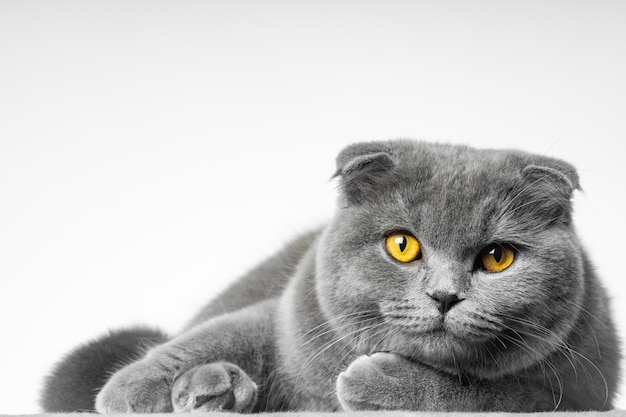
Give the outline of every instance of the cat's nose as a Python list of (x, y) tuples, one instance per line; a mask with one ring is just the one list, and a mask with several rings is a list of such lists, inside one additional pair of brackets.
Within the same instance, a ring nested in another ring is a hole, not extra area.
[(438, 309), (442, 315), (447, 313), (453, 306), (463, 300), (465, 298), (459, 298), (457, 294), (449, 292), (443, 291), (436, 291), (431, 294), (427, 294), (438, 303)]

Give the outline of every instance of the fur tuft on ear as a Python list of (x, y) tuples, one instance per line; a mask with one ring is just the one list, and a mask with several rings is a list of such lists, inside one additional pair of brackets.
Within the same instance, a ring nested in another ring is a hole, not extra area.
[(394, 167), (396, 163), (388, 151), (389, 143), (364, 143), (351, 145), (344, 149), (337, 157), (337, 170), (334, 176), (341, 177), (340, 185), (343, 195), (349, 204), (359, 204), (368, 199), (371, 194), (375, 193), (379, 185), (379, 180)]
[(574, 191), (580, 189), (579, 178), (575, 168), (566, 162), (554, 159), (550, 159), (546, 164), (546, 161), (541, 161), (541, 165), (532, 164), (525, 167), (522, 171), (525, 185), (523, 194), (526, 194), (526, 205), (530, 206), (535, 212), (542, 215), (548, 219), (552, 220), (565, 219), (568, 223), (571, 216), (571, 199)]
[(546, 158), (545, 160), (535, 161), (535, 163), (528, 166), (523, 170), (523, 175), (528, 176), (542, 176), (552, 178), (552, 180), (558, 183), (567, 190), (568, 188), (570, 194), (575, 190), (580, 190), (579, 176), (574, 166), (562, 160), (550, 158)]

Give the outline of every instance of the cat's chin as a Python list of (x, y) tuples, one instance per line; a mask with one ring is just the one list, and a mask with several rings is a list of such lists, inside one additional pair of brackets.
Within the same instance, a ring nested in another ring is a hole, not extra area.
[(392, 337), (388, 338), (383, 349), (375, 349), (366, 353), (370, 354), (381, 351), (398, 354), (410, 360), (454, 373), (460, 370), (475, 374), (474, 367), (491, 374), (498, 374), (498, 370), (485, 370), (485, 364), (478, 365), (482, 357), (477, 357), (477, 353), (485, 343), (491, 343), (487, 337), (468, 337), (461, 335), (457, 335), (443, 329), (428, 331), (429, 332), (396, 334)]
[[(529, 358), (519, 352), (513, 352), (491, 351), (496, 342), (491, 339), (485, 338), (480, 340), (464, 338), (444, 332), (434, 332), (423, 334), (414, 340), (410, 347), (390, 350), (411, 360), (454, 374), (459, 373), (478, 377), (491, 378), (499, 377), (505, 374), (516, 372), (530, 365)], [(498, 360), (494, 361), (495, 356)]]

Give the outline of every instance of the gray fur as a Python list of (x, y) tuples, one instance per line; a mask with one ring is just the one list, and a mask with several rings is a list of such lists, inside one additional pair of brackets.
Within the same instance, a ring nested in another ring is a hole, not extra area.
[[(208, 305), (182, 334), (115, 374), (98, 396), (97, 409), (101, 412), (153, 411), (197, 410), (336, 410), (385, 409), (492, 411), (610, 410), (618, 381), (620, 356), (607, 298), (575, 233), (572, 221), (570, 198), (580, 183), (574, 167), (560, 160), (516, 151), (478, 150), (468, 147), (401, 141), (356, 144), (345, 149), (337, 158), (340, 194), (338, 211), (325, 229), (299, 238)], [(409, 231), (419, 239), (424, 254), (420, 260), (401, 265), (385, 252), (383, 241), (388, 232)], [(475, 267), (480, 250), (492, 243), (511, 243), (518, 253), (511, 267), (496, 274)], [(435, 291), (450, 291), (463, 299), (443, 315), (430, 295)], [(171, 399), (171, 387), (177, 380), (176, 395)]]

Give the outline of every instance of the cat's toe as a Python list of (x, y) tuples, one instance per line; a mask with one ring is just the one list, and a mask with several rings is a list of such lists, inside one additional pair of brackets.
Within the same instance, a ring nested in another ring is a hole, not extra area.
[(172, 389), (172, 404), (175, 412), (222, 411), (229, 411), (243, 413), (252, 411), (257, 399), (257, 386), (246, 373), (234, 364), (223, 362), (216, 362), (193, 368), (177, 378)]

